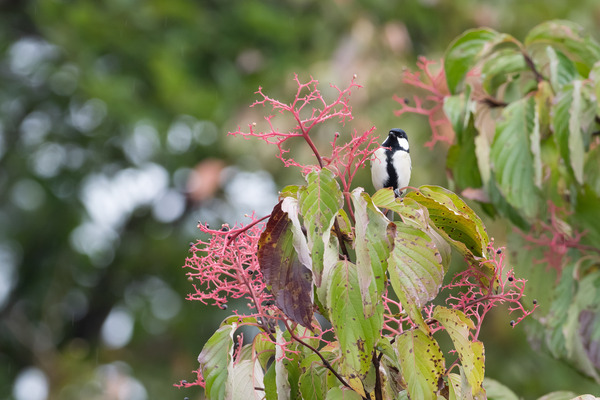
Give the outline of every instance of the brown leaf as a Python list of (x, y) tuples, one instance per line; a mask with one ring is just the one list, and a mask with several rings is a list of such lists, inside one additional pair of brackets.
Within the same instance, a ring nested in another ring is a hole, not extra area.
[(312, 272), (300, 262), (297, 251), (294, 247), (294, 233), (292, 229), (292, 224), (287, 213), (282, 210), (282, 200), (274, 208), (259, 241), (258, 260), (264, 279), (271, 288), (276, 304), (289, 318), (305, 327), (310, 328), (313, 315), (312, 286)]

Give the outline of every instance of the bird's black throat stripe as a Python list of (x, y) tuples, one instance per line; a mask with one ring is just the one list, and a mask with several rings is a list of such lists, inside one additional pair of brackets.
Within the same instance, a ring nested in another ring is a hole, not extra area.
[(385, 183), (383, 187), (391, 187), (395, 190), (398, 189), (398, 175), (394, 167), (393, 160), (393, 156), (396, 150), (400, 148), (397, 142), (394, 144), (392, 144), (390, 149), (386, 149), (385, 153), (386, 155), (386, 167), (388, 178)]

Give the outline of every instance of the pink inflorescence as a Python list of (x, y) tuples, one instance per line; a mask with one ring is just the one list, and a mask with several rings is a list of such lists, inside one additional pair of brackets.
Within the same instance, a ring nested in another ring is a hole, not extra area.
[[(289, 149), (284, 147), (284, 143), (292, 138), (301, 138), (305, 140), (318, 159), (320, 167), (324, 166), (323, 159), (316, 147), (311, 136), (311, 131), (318, 125), (332, 119), (337, 119), (341, 125), (353, 118), (351, 106), (349, 104), (350, 96), (353, 89), (362, 87), (353, 78), (347, 88), (341, 89), (334, 85), (330, 86), (338, 93), (330, 103), (325, 99), (318, 87), (319, 83), (316, 79), (312, 78), (307, 83), (302, 83), (296, 74), (294, 80), (297, 85), (297, 91), (292, 102), (288, 104), (272, 98), (265, 94), (261, 87), (256, 93), (263, 98), (255, 102), (252, 107), (260, 105), (265, 106), (269, 105), (278, 113), (265, 116), (267, 126), (265, 130), (257, 129), (257, 123), (249, 123), (247, 132), (243, 131), (240, 126), (236, 132), (228, 132), (232, 135), (239, 135), (246, 138), (255, 137), (278, 147), (279, 153), (278, 157), (286, 167), (291, 166), (299, 167), (306, 174), (316, 166), (308, 165), (300, 164), (289, 155)], [(277, 114), (287, 114), (294, 122), (290, 128), (282, 130), (273, 122)]]
[(475, 341), (478, 336), (485, 316), (491, 309), (501, 304), (508, 304), (509, 313), (518, 312), (518, 317), (510, 322), (513, 327), (534, 311), (539, 306), (535, 300), (531, 309), (526, 309), (521, 302), (524, 295), (526, 280), (514, 276), (513, 268), (507, 269), (504, 248), (495, 248), (491, 242), (486, 250), (490, 257), (477, 263), (472, 263), (462, 272), (454, 276), (451, 283), (443, 287), (443, 289), (459, 288), (459, 294), (448, 294), (447, 302), (452, 308), (460, 310), (475, 323), (475, 330), (471, 333)]
[(538, 234), (526, 233), (518, 231), (521, 236), (530, 244), (530, 248), (534, 247), (543, 248), (544, 250), (543, 258), (535, 261), (538, 263), (545, 263), (547, 267), (556, 270), (559, 278), (563, 267), (567, 262), (567, 251), (571, 248), (582, 250), (590, 250), (587, 246), (581, 244), (580, 242), (587, 232), (581, 232), (572, 229), (565, 221), (570, 213), (563, 208), (556, 206), (550, 199), (548, 202), (549, 224), (539, 220), (533, 230)]
[(438, 142), (445, 142), (451, 145), (454, 139), (452, 135), (448, 135), (447, 132), (452, 132), (452, 128), (450, 122), (443, 111), (444, 99), (449, 95), (444, 68), (440, 68), (438, 72), (434, 73), (431, 69), (431, 65), (437, 62), (428, 60), (424, 57), (419, 57), (417, 65), (420, 71), (415, 72), (405, 71), (404, 74), (403, 82), (426, 93), (423, 99), (418, 95), (413, 96), (414, 106), (409, 105), (408, 99), (394, 96), (394, 99), (399, 103), (401, 108), (395, 112), (396, 117), (408, 113), (413, 113), (427, 116), (432, 132), (432, 139), (426, 143), (425, 146), (431, 148)]
[(193, 284), (194, 292), (187, 295), (187, 300), (198, 300), (205, 304), (213, 304), (225, 309), (227, 302), (231, 299), (246, 298), (249, 302), (249, 307), (260, 313), (263, 303), (273, 299), (268, 292), (260, 271), (257, 257), (258, 241), (265, 224), (251, 215), (252, 222), (245, 226), (235, 226), (231, 228), (227, 225), (223, 225), (221, 229), (214, 230), (203, 224), (199, 224), (198, 228), (204, 233), (211, 236), (206, 240), (201, 239), (191, 245), (192, 255), (186, 259), (184, 267), (190, 270), (187, 274), (188, 279), (198, 282)]

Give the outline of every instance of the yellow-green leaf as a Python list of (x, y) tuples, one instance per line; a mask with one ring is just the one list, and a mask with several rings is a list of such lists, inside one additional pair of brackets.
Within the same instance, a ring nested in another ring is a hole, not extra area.
[(439, 346), (433, 337), (420, 330), (410, 330), (396, 337), (396, 341), (394, 344), (395, 349), (402, 367), (402, 374), (408, 386), (407, 390), (410, 398), (423, 400), (432, 399), (436, 399), (436, 393), (438, 390), (438, 382), (445, 371), (445, 363), (443, 355)]
[(379, 305), (375, 308), (375, 312), (369, 318), (365, 318), (364, 313), (362, 299), (360, 292), (356, 265), (346, 260), (338, 262), (329, 282), (327, 305), (334, 331), (339, 343), (341, 356), (340, 365), (342, 374), (346, 377), (364, 377), (370, 367), (373, 349), (375, 344), (379, 338), (383, 322), (383, 306)]
[(468, 382), (471, 388), (472, 395), (475, 396), (483, 392), (482, 386), (485, 368), (485, 360), (483, 343), (479, 341), (474, 341), (470, 340), (470, 330), (474, 329), (474, 324), (462, 311), (439, 306), (434, 309), (433, 318), (441, 324), (449, 335), (460, 358), (462, 366)]

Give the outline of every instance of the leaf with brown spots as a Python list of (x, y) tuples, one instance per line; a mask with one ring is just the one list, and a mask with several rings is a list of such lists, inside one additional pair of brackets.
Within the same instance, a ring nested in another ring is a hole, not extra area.
[(357, 266), (346, 260), (338, 261), (329, 281), (327, 305), (334, 331), (339, 343), (341, 358), (340, 362), (341, 374), (349, 380), (356, 378), (364, 378), (371, 364), (372, 354), (375, 344), (379, 338), (383, 322), (383, 308), (382, 304), (377, 305), (372, 316), (365, 318), (357, 274)]
[(303, 217), (307, 235), (308, 246), (310, 250), (316, 286), (321, 286), (321, 278), (324, 270), (325, 248), (329, 241), (331, 229), (335, 221), (335, 217), (342, 206), (342, 193), (336, 180), (333, 172), (327, 169), (321, 169), (312, 171), (306, 175), (307, 185), (299, 188), (298, 195), (300, 210)]
[(437, 228), (439, 233), (445, 237), (453, 247), (460, 251), (463, 255), (469, 258), (478, 257), (486, 257), (485, 253), (489, 240), (484, 224), (471, 208), (458, 196), (454, 193), (444, 188), (436, 186), (420, 186), (419, 191), (409, 193), (406, 197), (415, 200), (424, 206), (429, 210), (429, 216)]
[(313, 315), (313, 295), (311, 261), (305, 237), (302, 233), (298, 218), (297, 200), (292, 197), (287, 197), (278, 203), (274, 208), (259, 241), (258, 259), (261, 270), (265, 280), (270, 287), (277, 306), (292, 320), (310, 329)]
[(476, 397), (484, 393), (483, 387), (482, 387), (485, 369), (485, 359), (483, 343), (479, 341), (471, 341), (469, 335), (470, 330), (474, 328), (473, 321), (466, 317), (462, 311), (439, 306), (434, 309), (433, 318), (441, 324), (449, 335), (460, 358), (462, 366), (473, 396)]
[(438, 383), (445, 371), (445, 361), (440, 348), (437, 342), (432, 336), (428, 335), (421, 330), (415, 329), (404, 333), (396, 337), (396, 341), (394, 344), (395, 349), (402, 367), (402, 374), (408, 386), (408, 394), (411, 399), (437, 399), (436, 393), (438, 390)]
[(356, 222), (355, 229), (355, 241), (356, 261), (358, 272), (359, 287), (363, 301), (365, 318), (371, 316), (375, 310), (376, 305), (380, 300), (384, 289), (385, 277), (388, 266), (388, 259), (392, 246), (393, 241), (388, 234), (388, 223), (390, 223), (372, 201), (362, 188), (357, 188), (351, 193)]
[(388, 261), (390, 280), (393, 288), (404, 308), (411, 318), (413, 322), (427, 330), (421, 314), (421, 308), (429, 301), (435, 298), (443, 282), (444, 272), (441, 255), (432, 239), (425, 233), (418, 229), (398, 224), (393, 250)]

